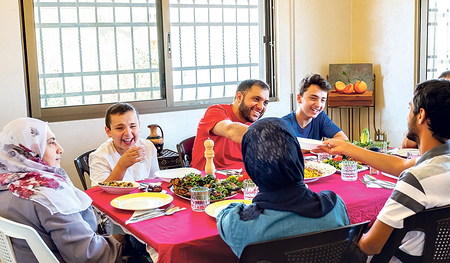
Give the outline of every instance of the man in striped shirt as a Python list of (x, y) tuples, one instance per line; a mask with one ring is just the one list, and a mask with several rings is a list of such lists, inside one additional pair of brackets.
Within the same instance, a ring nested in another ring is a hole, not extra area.
[[(418, 144), (419, 150), (422, 156), (417, 159), (408, 159), (372, 152), (343, 141), (335, 140), (325, 141), (321, 149), (332, 154), (344, 154), (361, 161), (379, 170), (392, 174), (399, 175), (398, 182), (393, 192), (378, 216), (371, 229), (361, 239), (358, 245), (362, 251), (369, 255), (378, 254), (381, 250), (392, 232), (394, 228), (403, 228), (403, 219), (429, 208), (444, 206), (450, 204), (450, 192), (448, 188), (450, 184), (450, 146), (449, 142), (450, 134), (450, 80), (429, 80), (417, 85), (414, 93), (414, 97), (410, 103), (410, 111), (408, 117), (408, 130), (407, 137)], [(424, 235), (420, 232), (414, 231), (407, 234), (401, 244), (399, 253), (408, 258), (406, 262), (411, 262), (422, 255)], [(390, 262), (403, 262), (394, 257)]]

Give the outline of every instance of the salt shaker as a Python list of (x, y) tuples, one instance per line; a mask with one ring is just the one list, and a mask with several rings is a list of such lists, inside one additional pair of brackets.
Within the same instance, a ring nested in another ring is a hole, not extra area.
[[(378, 170), (372, 167), (370, 167), (370, 174), (372, 175), (376, 175), (380, 172)], [(376, 146), (373, 146), (369, 147), (369, 150), (376, 152), (379, 152), (380, 151), (380, 147)]]

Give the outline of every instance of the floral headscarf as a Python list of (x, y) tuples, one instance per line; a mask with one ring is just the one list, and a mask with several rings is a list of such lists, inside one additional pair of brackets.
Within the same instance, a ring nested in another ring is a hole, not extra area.
[(323, 191), (319, 193), (315, 193), (306, 187), (303, 181), (304, 177), (304, 162), (301, 149), (292, 127), (288, 125), (285, 121), (279, 118), (264, 118), (251, 125), (245, 134), (242, 141), (242, 151), (245, 168), (250, 177), (259, 187), (259, 192), (253, 200), (253, 204), (256, 204), (259, 208), (293, 212), (305, 217), (316, 218), (324, 216), (334, 208), (337, 198), (335, 193), (330, 191)]
[(47, 134), (50, 130), (47, 123), (36, 119), (28, 118), (20, 118), (8, 123), (0, 134), (0, 190), (7, 189), (20, 198), (28, 199), (36, 202), (47, 208), (52, 214), (57, 213), (68, 214), (83, 211), (91, 205), (92, 201), (89, 196), (74, 186), (70, 179), (62, 168), (49, 166), (42, 158), (45, 152), (47, 141)]

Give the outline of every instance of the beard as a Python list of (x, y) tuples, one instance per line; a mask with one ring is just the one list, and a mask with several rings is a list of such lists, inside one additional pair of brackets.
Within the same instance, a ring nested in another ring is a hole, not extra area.
[(419, 138), (417, 130), (417, 128), (415, 125), (417, 119), (417, 115), (415, 115), (408, 123), (408, 131), (406, 135), (406, 136), (409, 140), (413, 141), (419, 145)]
[(252, 123), (254, 122), (263, 116), (263, 113), (261, 112), (260, 116), (255, 120), (254, 121), (251, 115), (252, 108), (247, 107), (244, 103), (245, 96), (244, 98), (239, 105), (239, 111), (243, 117), (247, 122), (251, 122)]

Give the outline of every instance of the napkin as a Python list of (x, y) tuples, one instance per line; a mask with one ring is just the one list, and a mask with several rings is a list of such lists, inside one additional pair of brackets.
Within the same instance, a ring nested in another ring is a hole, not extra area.
[(163, 209), (151, 209), (149, 210), (145, 210), (135, 211), (128, 221), (125, 222), (126, 226), (127, 225), (130, 223), (134, 223), (146, 220), (153, 217), (158, 214), (164, 215), (163, 214), (165, 213), (161, 210)]

